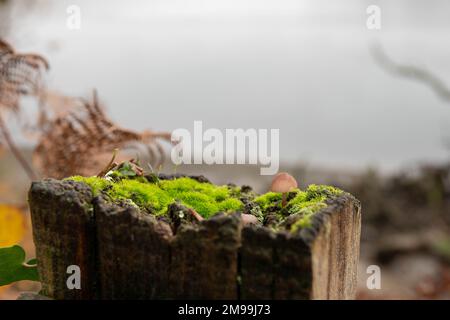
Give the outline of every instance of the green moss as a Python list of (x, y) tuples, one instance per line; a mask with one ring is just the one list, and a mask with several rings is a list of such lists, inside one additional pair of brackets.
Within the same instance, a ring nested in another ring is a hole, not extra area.
[(291, 226), (291, 230), (289, 230), (293, 233), (295, 233), (300, 230), (311, 226), (311, 217), (310, 215), (302, 217), (298, 220)]
[(113, 201), (127, 202), (144, 209), (156, 215), (161, 215), (166, 213), (170, 204), (177, 202), (198, 212), (202, 217), (207, 218), (219, 212), (234, 212), (243, 210), (244, 206), (240, 198), (245, 198), (246, 210), (255, 215), (262, 223), (266, 214), (275, 209), (281, 223), (289, 215), (296, 214), (300, 218), (290, 227), (290, 231), (295, 232), (302, 228), (310, 226), (312, 216), (317, 212), (326, 207), (326, 198), (340, 195), (343, 191), (334, 187), (321, 185), (311, 185), (304, 191), (297, 189), (290, 192), (288, 196), (289, 200), (284, 208), (281, 209), (282, 193), (269, 192), (256, 197), (251, 193), (243, 193), (239, 187), (231, 186), (219, 186), (185, 177), (172, 180), (165, 180), (153, 179), (151, 183), (142, 177), (125, 177), (121, 175), (120, 179), (75, 176), (68, 179), (85, 183), (90, 186), (94, 195), (105, 194)]
[(327, 206), (325, 200), (330, 197), (337, 196), (343, 193), (343, 191), (337, 188), (331, 186), (311, 184), (304, 192), (300, 191), (288, 204), (290, 214), (298, 214), (302, 217), (291, 226), (291, 232), (296, 232), (301, 229), (311, 226), (311, 219), (314, 214)]
[(193, 179), (189, 178), (180, 178), (173, 180), (164, 180), (159, 183), (160, 188), (166, 191), (171, 195), (175, 197), (182, 196), (186, 193), (190, 194), (195, 193), (206, 195), (210, 200), (214, 200), (216, 202), (220, 202), (226, 199), (230, 198), (230, 189), (226, 186), (218, 186), (208, 183), (201, 183)]
[(94, 196), (98, 196), (101, 191), (106, 189), (107, 187), (111, 185), (111, 183), (107, 180), (102, 178), (96, 177), (90, 177), (74, 176), (67, 179), (65, 180), (71, 180), (84, 183), (91, 187), (92, 192)]
[(113, 200), (131, 201), (138, 206), (146, 209), (158, 215), (166, 213), (168, 206), (178, 200), (184, 205), (195, 210), (205, 219), (218, 212), (230, 212), (240, 210), (243, 206), (240, 200), (232, 197), (230, 189), (226, 186), (218, 186), (208, 183), (202, 183), (190, 178), (181, 178), (173, 180), (163, 180), (156, 183), (150, 183), (139, 178), (129, 179), (121, 179), (115, 182), (111, 182), (105, 179), (96, 177), (84, 177), (76, 176), (68, 179), (85, 183), (91, 187), (94, 195), (98, 195), (102, 191), (106, 194)]
[(220, 211), (228, 212), (240, 210), (242, 207), (242, 203), (238, 199), (232, 198), (231, 189), (227, 186), (218, 186), (208, 183), (202, 183), (190, 178), (180, 178), (173, 180), (164, 180), (159, 183), (159, 187), (170, 195), (174, 199), (179, 200), (185, 205), (193, 209), (206, 218)]
[(263, 211), (265, 211), (269, 208), (274, 206), (278, 206), (281, 208), (282, 193), (268, 192), (256, 198), (255, 199), (254, 201), (260, 206)]
[(154, 184), (141, 182), (141, 181), (129, 179), (125, 179), (112, 184), (112, 187), (105, 192), (114, 200), (122, 200), (131, 199), (137, 206), (153, 211), (157, 214), (162, 214), (166, 212), (168, 205), (175, 201), (167, 192), (166, 192)]
[(236, 211), (241, 209), (242, 207), (242, 203), (240, 200), (233, 198), (228, 198), (219, 203), (219, 211), (229, 212), (230, 211)]
[[(322, 203), (329, 197), (336, 196), (342, 193), (343, 191), (337, 188), (331, 186), (311, 184), (304, 192), (298, 189), (294, 189), (291, 193), (295, 193), (295, 196), (287, 202), (286, 207), (291, 214), (296, 213), (304, 209), (310, 208), (312, 210), (317, 208), (319, 209), (324, 207), (316, 204)], [(281, 208), (282, 193), (269, 192), (254, 199), (254, 201), (259, 205), (263, 212), (270, 208), (274, 207)]]
[(279, 209), (279, 216), (282, 221), (287, 215), (298, 214), (300, 217), (291, 227), (290, 231), (295, 232), (302, 228), (308, 227), (311, 223), (311, 219), (314, 214), (327, 206), (325, 200), (328, 198), (340, 195), (344, 192), (337, 188), (331, 186), (311, 184), (305, 191), (295, 189), (289, 193), (288, 199), (290, 199), (282, 210), (281, 206), (282, 194), (280, 193), (269, 192), (258, 197), (254, 201), (258, 204), (262, 211), (263, 215), (267, 214), (269, 209), (274, 208)]
[(288, 202), (287, 207), (291, 214), (304, 212), (306, 213), (312, 210), (323, 208), (324, 202), (328, 198), (324, 195), (316, 194), (314, 198), (308, 191), (304, 192), (305, 191), (299, 191), (293, 199)]
[(326, 197), (330, 197), (337, 196), (343, 193), (343, 191), (337, 188), (332, 186), (322, 185), (310, 184), (312, 185), (309, 185), (306, 191), (308, 200), (314, 199), (322, 196)]
[(320, 210), (321, 209), (326, 207), (325, 200), (327, 198), (318, 198), (313, 200), (300, 203), (292, 205), (289, 209), (289, 214), (301, 213), (305, 214), (314, 213)]

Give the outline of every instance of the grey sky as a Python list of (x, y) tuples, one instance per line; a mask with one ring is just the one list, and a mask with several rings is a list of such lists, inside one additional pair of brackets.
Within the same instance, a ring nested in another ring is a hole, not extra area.
[[(357, 0), (335, 1), (330, 0), (284, 1), (277, 0), (131, 1), (41, 1), (39, 6), (29, 11), (17, 10), (9, 38), (19, 50), (42, 52), (51, 63), (49, 85), (68, 94), (85, 96), (95, 87), (114, 118), (128, 127), (170, 130), (181, 127), (191, 129), (194, 120), (203, 120), (206, 127), (229, 128), (280, 128), (282, 160), (303, 160), (333, 167), (374, 165), (387, 169), (422, 161), (442, 161), (450, 156), (443, 144), (443, 139), (450, 136), (450, 105), (443, 102), (425, 85), (390, 76), (377, 66), (370, 55), (369, 46), (378, 40), (393, 60), (426, 67), (450, 84), (449, 44), (450, 2), (444, 0), (424, 1), (365, 1)], [(371, 4), (380, 5), (382, 12), (382, 30), (372, 31), (366, 29), (366, 7)], [(78, 32), (66, 28), (67, 8), (72, 3), (81, 7), (82, 27)]]

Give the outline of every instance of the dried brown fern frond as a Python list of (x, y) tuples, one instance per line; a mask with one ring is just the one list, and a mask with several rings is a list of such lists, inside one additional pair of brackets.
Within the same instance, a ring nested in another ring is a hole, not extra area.
[(10, 112), (20, 115), (20, 96), (29, 95), (39, 96), (42, 88), (42, 72), (50, 67), (47, 62), (42, 56), (34, 54), (22, 54), (16, 53), (10, 45), (0, 39), (0, 128), (1, 138), (0, 143), (5, 142), (17, 160), (31, 179), (36, 179), (36, 175), (15, 144), (4, 119), (5, 113)]
[(70, 114), (70, 113), (79, 112), (85, 108), (79, 98), (67, 96), (59, 92), (47, 89), (47, 90), (41, 92), (38, 113), (37, 117), (35, 117), (32, 126), (29, 126), (26, 133), (31, 133), (32, 137), (34, 132), (39, 134), (43, 131), (46, 131), (48, 126), (51, 125), (54, 120), (58, 118), (62, 118)]
[(26, 95), (38, 95), (42, 88), (42, 77), (43, 71), (49, 68), (47, 61), (41, 56), (34, 54), (22, 54), (16, 53), (10, 45), (0, 39), (0, 109), (11, 111), (17, 113), (20, 111), (20, 97)]
[(170, 133), (160, 133), (151, 131), (137, 132), (121, 128), (108, 118), (98, 103), (97, 97), (94, 91), (93, 102), (83, 101), (83, 111), (70, 112), (67, 116), (59, 117), (49, 123), (34, 153), (34, 161), (46, 177), (61, 178), (77, 174), (84, 175), (94, 175), (102, 169), (115, 149), (127, 150), (143, 148), (150, 159), (156, 165), (164, 160), (164, 151), (159, 140), (170, 141)]

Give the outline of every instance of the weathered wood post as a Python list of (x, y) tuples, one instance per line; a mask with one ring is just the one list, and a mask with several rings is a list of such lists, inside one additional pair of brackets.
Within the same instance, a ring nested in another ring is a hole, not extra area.
[[(361, 219), (360, 204), (355, 198), (345, 193), (327, 201), (328, 206), (315, 214), (312, 219), (312, 225), (297, 232), (279, 231), (259, 226), (243, 226), (240, 214), (219, 214), (192, 225), (187, 224), (181, 225), (175, 230), (165, 221), (142, 211), (138, 207), (110, 203), (102, 197), (94, 197), (88, 186), (72, 181), (46, 180), (33, 183), (29, 196), (39, 271), (45, 296), (57, 299), (89, 299), (93, 298), (110, 299), (351, 299), (355, 298)], [(81, 268), (82, 282), (81, 290), (69, 290), (66, 285), (67, 274), (66, 270), (69, 265), (77, 265)]]
[(286, 232), (280, 232), (276, 233), (267, 228), (254, 227), (244, 228), (241, 253), (241, 270), (242, 276), (241, 295), (242, 299), (354, 299), (356, 294), (357, 270), (357, 265), (359, 257), (359, 247), (361, 220), (360, 203), (350, 195), (343, 195), (331, 201), (328, 206), (313, 217), (312, 227), (301, 230), (300, 233), (293, 234)]
[(165, 299), (170, 297), (169, 289), (170, 255), (170, 244), (173, 236), (170, 227), (166, 223), (158, 222), (152, 215), (144, 215), (136, 208), (131, 206), (124, 208), (109, 204), (101, 198), (95, 198), (94, 204), (97, 227), (97, 243), (98, 241), (96, 267), (99, 274), (99, 296), (103, 299)]
[(217, 215), (194, 226), (186, 226), (181, 228), (173, 239), (171, 257), (171, 288), (172, 297), (178, 299), (238, 299), (238, 251), (240, 246), (241, 230), (242, 226), (239, 215)]
[[(44, 295), (57, 299), (91, 299), (96, 298), (97, 272), (95, 263), (96, 259), (96, 236), (94, 214), (91, 189), (84, 184), (72, 181), (45, 180), (40, 182), (33, 182), (29, 194), (29, 202), (33, 227), (33, 234), (38, 262), (38, 269), (42, 286), (42, 291)], [(79, 266), (81, 273), (81, 290), (70, 290), (67, 286), (68, 273), (67, 268), (72, 265)]]

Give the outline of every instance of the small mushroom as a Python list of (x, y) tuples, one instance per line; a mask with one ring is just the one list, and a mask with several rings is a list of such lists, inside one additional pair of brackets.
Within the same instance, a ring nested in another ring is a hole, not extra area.
[(279, 173), (273, 178), (270, 190), (274, 192), (282, 193), (282, 207), (285, 207), (286, 203), (286, 199), (287, 193), (294, 189), (298, 187), (297, 181), (296, 181), (294, 177), (293, 177), (287, 173), (283, 172), (282, 172), (280, 173)]

